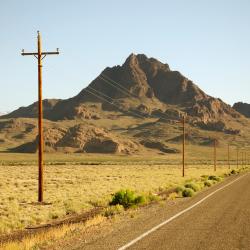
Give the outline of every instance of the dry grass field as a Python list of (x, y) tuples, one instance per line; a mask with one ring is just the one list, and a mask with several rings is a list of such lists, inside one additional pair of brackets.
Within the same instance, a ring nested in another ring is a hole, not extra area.
[[(46, 156), (45, 179), (45, 201), (52, 204), (44, 206), (37, 205), (37, 167), (35, 164), (36, 158), (35, 154), (28, 155), (18, 154), (1, 154), (0, 179), (0, 233), (7, 233), (17, 229), (22, 229), (28, 226), (44, 223), (59, 218), (61, 218), (68, 214), (79, 213), (90, 209), (97, 205), (107, 205), (112, 193), (124, 188), (130, 189), (142, 194), (154, 193), (180, 185), (186, 181), (192, 179), (198, 179), (203, 175), (209, 175), (214, 174), (211, 158), (211, 148), (205, 147), (199, 150), (200, 154), (194, 161), (194, 157), (189, 153), (186, 154), (190, 156), (187, 166), (185, 178), (181, 177), (181, 154), (166, 156), (134, 156), (116, 156), (65, 154), (49, 154)], [(218, 168), (216, 175), (221, 175), (229, 171), (225, 161), (225, 165), (221, 164)], [(225, 155), (222, 154), (221, 161), (225, 159)]]

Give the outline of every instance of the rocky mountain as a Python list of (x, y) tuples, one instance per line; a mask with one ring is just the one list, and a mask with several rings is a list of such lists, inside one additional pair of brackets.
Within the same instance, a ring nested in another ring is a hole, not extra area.
[(236, 111), (249, 118), (250, 118), (250, 104), (241, 102), (238, 102), (234, 104), (233, 107)]
[[(214, 140), (214, 132), (221, 132), (224, 139), (226, 135), (241, 136), (241, 132), (246, 128), (248, 122), (237, 108), (233, 108), (220, 99), (209, 96), (194, 83), (179, 72), (171, 70), (169, 66), (153, 58), (149, 58), (142, 54), (137, 55), (131, 54), (122, 65), (105, 68), (98, 77), (91, 82), (88, 87), (84, 89), (77, 95), (66, 100), (52, 99), (43, 101), (44, 107), (44, 116), (47, 120), (45, 127), (45, 143), (48, 151), (54, 150), (76, 152), (102, 152), (104, 147), (110, 152), (132, 152), (146, 148), (163, 152), (179, 152), (174, 148), (169, 147), (168, 143), (180, 143), (174, 138), (179, 138), (180, 134), (178, 126), (180, 120), (186, 114), (186, 121), (191, 131), (188, 137), (191, 143), (197, 143), (201, 145), (207, 145)], [(22, 107), (0, 118), (1, 141), (11, 146), (11, 151), (35, 151), (37, 142), (34, 121), (23, 122), (22, 118), (31, 119), (37, 117), (37, 102), (27, 107)], [(18, 127), (27, 126), (27, 131), (18, 132)], [(102, 131), (98, 134), (95, 129)], [(206, 137), (202, 134), (206, 130)], [(1, 119), (5, 119), (2, 123)]]
[[(44, 100), (44, 117), (51, 120), (73, 119), (76, 118), (98, 119), (100, 115), (98, 111), (91, 110), (86, 103), (101, 103), (101, 110), (115, 110), (120, 109), (124, 111), (139, 109), (143, 103), (148, 112), (155, 111), (159, 105), (164, 113), (167, 109), (167, 106), (172, 105), (176, 106), (191, 117), (194, 123), (203, 123), (205, 124), (227, 118), (239, 118), (241, 115), (228, 105), (221, 100), (212, 97), (203, 92), (197, 85), (177, 71), (172, 71), (168, 64), (164, 64), (153, 58), (149, 58), (142, 54), (137, 55), (131, 54), (122, 66), (108, 67), (94, 80), (90, 84), (87, 88), (82, 90), (77, 96), (66, 100)], [(23, 107), (5, 116), (5, 118), (22, 117), (32, 117), (36, 116), (37, 110), (37, 104), (35, 103), (27, 107)], [(140, 113), (140, 110), (136, 110)]]
[[(111, 88), (109, 84), (104, 84), (107, 80), (111, 79), (115, 82), (117, 82), (134, 97), (141, 98), (155, 98), (164, 103), (178, 105), (185, 105), (188, 103), (197, 101), (207, 97), (208, 96), (191, 81), (186, 78), (180, 73), (176, 71), (171, 71), (168, 65), (164, 64), (153, 58), (148, 58), (142, 54), (137, 55), (131, 54), (122, 66), (117, 66), (110, 68), (106, 68), (89, 86), (115, 99), (122, 98), (126, 98), (128, 95), (124, 92), (122, 92), (115, 88)], [(78, 96), (87, 96), (83, 90)]]

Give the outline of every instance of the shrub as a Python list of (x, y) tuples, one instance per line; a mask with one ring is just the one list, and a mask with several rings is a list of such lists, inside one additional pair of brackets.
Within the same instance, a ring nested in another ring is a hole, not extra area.
[(190, 197), (194, 196), (195, 193), (193, 189), (189, 188), (185, 188), (182, 193), (182, 196), (185, 197)]
[(175, 190), (176, 193), (178, 194), (182, 194), (182, 193), (185, 189), (185, 187), (183, 186), (178, 186)]
[(124, 207), (121, 205), (118, 204), (114, 206), (111, 206), (105, 209), (104, 213), (103, 213), (105, 217), (108, 217), (116, 215), (122, 213), (124, 211)]
[(137, 196), (133, 191), (126, 189), (128, 190), (121, 190), (113, 194), (111, 202), (108, 204), (113, 205), (121, 205), (125, 208), (127, 208), (144, 203), (146, 200), (144, 196)]
[(233, 169), (230, 173), (234, 175), (234, 174), (238, 173), (234, 170)]
[(221, 181), (221, 177), (215, 176), (211, 175), (213, 176), (210, 176), (209, 175), (208, 180), (217, 181), (217, 182)]
[(192, 183), (187, 183), (186, 185), (185, 183), (185, 188), (189, 188), (196, 192), (200, 190), (200, 186), (198, 184)]
[(201, 179), (206, 180), (207, 180), (209, 176), (207, 175), (203, 175), (202, 174)]
[(160, 197), (156, 194), (149, 193), (147, 196), (147, 199), (149, 202), (158, 201), (160, 200)]
[(142, 204), (146, 202), (146, 198), (142, 195), (138, 196), (137, 196), (134, 201), (134, 203), (135, 205), (140, 204)]
[(211, 187), (213, 183), (214, 182), (210, 180), (206, 180), (204, 183), (204, 186), (209, 187)]

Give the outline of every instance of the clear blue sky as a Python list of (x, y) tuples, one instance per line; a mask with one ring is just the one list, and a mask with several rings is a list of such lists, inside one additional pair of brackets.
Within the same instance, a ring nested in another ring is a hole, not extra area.
[(124, 1), (116, 0), (50, 0), (37, 1), (33, 0), (0, 0), (0, 37), (1, 41), (0, 52), (0, 111), (10, 111), (20, 106), (28, 105), (37, 100), (37, 67), (35, 58), (29, 57), (22, 57), (20, 53), (22, 48), (28, 51), (36, 50), (36, 31), (40, 29), (43, 40), (43, 49), (48, 50), (53, 50), (59, 46), (61, 52), (60, 56), (52, 56), (45, 58), (43, 70), (44, 88), (44, 98), (67, 98), (76, 94), (89, 83), (107, 66), (122, 64), (130, 53), (144, 53), (149, 56), (157, 58), (169, 64), (172, 69), (178, 70), (191, 79), (210, 95), (221, 98), (228, 103), (232, 104), (237, 101), (250, 102), (250, 0), (244, 0), (147, 0), (128, 0)]

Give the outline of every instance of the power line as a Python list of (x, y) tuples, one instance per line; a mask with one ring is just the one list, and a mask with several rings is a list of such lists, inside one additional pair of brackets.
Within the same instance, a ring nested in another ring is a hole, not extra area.
[(108, 80), (107, 80), (101, 76), (98, 76), (99, 78), (107, 83), (118, 90), (126, 95), (138, 98), (137, 96), (133, 96), (128, 90), (124, 90), (120, 87), (121, 88), (118, 87), (114, 84)]
[(89, 86), (88, 85), (88, 89), (90, 89), (94, 91), (95, 92), (96, 92), (101, 95), (109, 99), (113, 102), (115, 100), (109, 96), (108, 96), (105, 94)]
[[(138, 96), (137, 96), (132, 93), (126, 88), (121, 85), (121, 84), (116, 81), (112, 79), (106, 75), (102, 73), (101, 72), (101, 76), (98, 77), (100, 78), (110, 85), (112, 86), (117, 85), (120, 87), (115, 86), (115, 88), (126, 94), (126, 95), (130, 97), (134, 97), (138, 99), (139, 99)], [(167, 115), (166, 114), (159, 110), (160, 113), (164, 116), (166, 117), (160, 117), (160, 119), (161, 119), (168, 122), (171, 120), (165, 116)], [(153, 117), (159, 119), (159, 117), (154, 115), (150, 114), (152, 118)], [(179, 122), (182, 123), (181, 117)], [(142, 102), (139, 103), (143, 104)], [(112, 81), (112, 83), (109, 82)]]
[[(129, 92), (128, 89), (125, 88), (120, 84), (108, 77), (102, 73), (101, 75), (103, 75), (98, 77), (99, 78), (115, 88), (125, 94), (130, 97), (131, 97), (135, 98), (134, 97), (138, 99), (138, 96), (135, 95)], [(162, 117), (160, 117), (162, 119), (166, 121), (169, 121), (169, 119)], [(150, 114), (153, 117), (159, 119), (159, 117), (154, 115)], [(162, 115), (167, 115), (163, 113), (164, 112), (159, 111)], [(105, 77), (107, 78), (107, 79), (103, 78)], [(109, 82), (112, 81), (113, 83)], [(118, 86), (114, 85), (117, 84)], [(107, 80), (108, 78), (110, 80)], [(102, 77), (103, 76), (104, 76), (104, 77)]]
[(129, 91), (130, 90), (126, 88), (112, 79), (106, 75), (102, 73), (101, 76), (103, 76), (102, 79), (104, 77), (110, 81), (111, 82), (115, 84), (119, 85), (119, 87), (125, 91), (130, 95), (136, 97), (134, 98), (138, 98), (139, 97)]
[[(102, 95), (107, 98), (111, 100), (113, 104), (114, 101), (116, 104), (117, 100), (115, 99), (114, 99), (111, 97), (105, 94), (104, 93), (97, 90), (89, 86), (87, 87), (94, 91), (98, 93), (100, 95)], [(135, 111), (131, 111), (129, 112), (136, 113), (142, 117), (145, 118), (144, 115), (146, 115), (142, 112), (138, 110), (133, 110)], [(139, 113), (141, 114), (138, 114)]]
[[(102, 100), (116, 107), (120, 110), (121, 110), (126, 113), (126, 112), (129, 113), (133, 114), (133, 115), (143, 119), (144, 119), (146, 118), (133, 112), (128, 110), (127, 111), (120, 109), (122, 108), (117, 105), (109, 101), (103, 97), (98, 94), (94, 93), (91, 91), (87, 89), (84, 89), (84, 91), (85, 91)], [(95, 91), (97, 91), (96, 89)]]
[[(138, 96), (137, 96), (129, 91), (128, 89), (124, 87), (119, 83), (116, 81), (112, 79), (106, 75), (102, 73), (101, 72), (101, 76), (98, 77), (101, 78), (103, 81), (104, 79), (106, 83), (108, 78), (109, 81), (112, 81), (112, 86), (114, 84), (115, 84), (119, 86), (118, 88), (116, 85), (116, 87), (117, 89), (121, 91), (119, 88), (119, 87), (125, 91), (128, 96), (133, 97), (138, 99)], [(165, 113), (159, 110), (159, 111), (163, 116), (167, 117)], [(169, 119), (167, 118), (164, 119), (162, 116), (161, 119), (166, 120), (164, 121), (169, 121)], [(156, 116), (155, 116), (151, 114), (151, 116), (155, 117), (156, 118), (160, 118)], [(106, 79), (103, 78), (105, 77)], [(111, 83), (109, 83), (110, 84), (111, 86)], [(104, 77), (101, 77), (102, 76)]]

